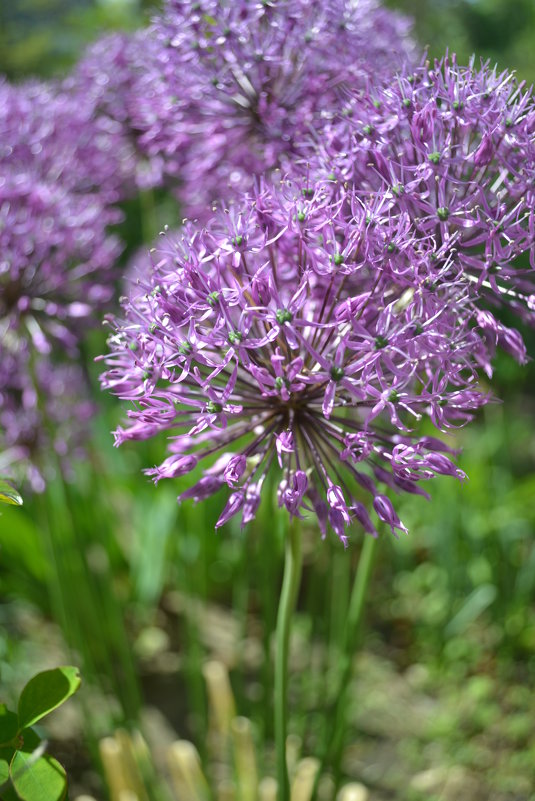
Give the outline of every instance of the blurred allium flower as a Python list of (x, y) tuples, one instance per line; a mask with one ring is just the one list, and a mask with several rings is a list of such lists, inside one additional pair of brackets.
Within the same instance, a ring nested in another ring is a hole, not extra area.
[[(411, 428), (425, 415), (440, 430), (463, 424), (486, 399), (477, 387), (477, 367), (490, 371), (485, 343), (474, 323), (463, 280), (429, 289), (425, 282), (401, 287), (392, 282), (394, 253), (389, 251), (383, 233), (367, 224), (365, 210), (357, 204), (351, 224), (343, 216), (348, 197), (331, 198), (331, 185), (283, 182), (277, 189), (265, 184), (253, 199), (225, 214), (204, 232), (187, 225), (183, 234), (160, 249), (144, 291), (125, 303), (125, 321), (115, 321), (102, 385), (135, 405), (128, 413), (128, 425), (116, 431), (116, 442), (149, 438), (162, 431), (170, 432), (168, 458), (147, 473), (156, 480), (188, 475), (200, 464), (203, 475), (178, 497), (202, 500), (228, 485), (231, 494), (217, 523), (219, 527), (240, 511), (243, 526), (255, 517), (268, 471), (278, 473), (278, 503), (296, 517), (312, 510), (324, 536), (329, 524), (345, 544), (347, 526), (355, 519), (372, 535), (376, 529), (363, 499), (370, 494), (375, 515), (394, 529), (406, 530), (380, 484), (398, 491), (425, 494), (417, 482), (442, 474), (464, 477), (447, 455), (451, 450), (439, 439), (415, 436)], [(379, 257), (374, 238), (384, 241)]]
[[(361, 202), (376, 205), (375, 219), (390, 224), (393, 233), (392, 246), (418, 252), (422, 276), (432, 285), (448, 282), (461, 274), (471, 286), (471, 294), (480, 308), (478, 323), (491, 341), (498, 342), (523, 362), (526, 357), (520, 333), (503, 327), (488, 308), (508, 304), (519, 317), (533, 321), (535, 306), (535, 274), (516, 258), (525, 251), (530, 253), (531, 268), (535, 268), (535, 104), (533, 96), (507, 72), (500, 73), (484, 65), (477, 71), (472, 61), (468, 67), (459, 67), (454, 56), (402, 73), (390, 81), (354, 95), (343, 116), (316, 143), (323, 152), (323, 172), (332, 171), (332, 178), (350, 182)], [(407, 275), (407, 262), (400, 269)]]
[(59, 341), (64, 348), (74, 352), (80, 334), (97, 308), (109, 300), (112, 294), (112, 266), (120, 250), (117, 239), (107, 233), (106, 226), (117, 220), (117, 213), (102, 207), (98, 198), (90, 194), (76, 195), (67, 191), (60, 185), (39, 182), (33, 173), (13, 173), (6, 171), (0, 178), (0, 338), (12, 350), (20, 350), (21, 344), (10, 346), (9, 341), (25, 342), (40, 353), (49, 353), (52, 340)]
[(88, 97), (57, 84), (31, 83), (16, 87), (0, 81), (0, 343), (0, 449), (3, 463), (11, 466), (19, 481), (25, 479), (37, 490), (43, 490), (47, 464), (53, 451), (61, 458), (64, 472), (68, 466), (65, 454), (75, 458), (91, 408), (84, 397), (84, 377), (79, 367), (64, 362), (76, 353), (80, 336), (113, 295), (114, 265), (120, 251), (119, 240), (108, 232), (108, 227), (121, 219), (121, 213), (111, 205), (123, 196), (130, 168), (132, 150), (115, 122), (96, 112)]
[(77, 366), (56, 364), (41, 356), (33, 364), (28, 349), (8, 349), (3, 339), (0, 348), (0, 473), (14, 478), (21, 483), (27, 483), (37, 492), (43, 491), (52, 453), (56, 454), (65, 473), (69, 471), (72, 460), (81, 454), (88, 422), (93, 413), (93, 404), (87, 400), (87, 389), (83, 371)]
[(74, 356), (82, 333), (113, 295), (114, 265), (121, 248), (116, 237), (109, 234), (107, 227), (120, 221), (122, 215), (111, 206), (123, 196), (131, 168), (133, 151), (117, 123), (96, 110), (87, 93), (77, 93), (59, 83), (30, 82), (17, 87), (0, 80), (0, 446), (2, 469), (41, 492), (53, 452), (61, 459), (63, 472), (78, 452), (92, 408), (87, 401), (83, 374), (79, 367), (65, 362), (64, 356)]
[(156, 58), (147, 63), (144, 92), (138, 89), (137, 120), (146, 132), (142, 140), (151, 154), (165, 154), (166, 170), (183, 184), (180, 196), (184, 211), (189, 217), (206, 214), (209, 202), (238, 193), (252, 186), (252, 176), (279, 166), (284, 155), (291, 154), (302, 137), (318, 122), (323, 112), (331, 113), (348, 86), (365, 87), (369, 79), (399, 68), (414, 49), (408, 37), (410, 26), (406, 18), (381, 8), (375, 0), (266, 0), (240, 0), (236, 2), (167, 0), (162, 16), (153, 24), (159, 47)]
[(120, 125), (97, 107), (87, 85), (73, 87), (71, 79), (64, 84), (33, 81), (15, 87), (0, 79), (0, 166), (2, 170), (32, 172), (38, 180), (56, 185), (60, 184), (63, 189), (78, 194), (89, 192), (97, 193), (103, 203), (115, 202), (125, 194), (127, 184), (132, 184), (131, 174), (135, 171), (134, 152)]
[(71, 98), (82, 102), (91, 119), (91, 124), (99, 128), (102, 136), (107, 135), (106, 147), (108, 164), (115, 162), (121, 182), (121, 195), (131, 194), (136, 188), (141, 190), (163, 184), (163, 154), (157, 151), (150, 154), (142, 141), (143, 128), (138, 127), (139, 107), (145, 104), (147, 95), (152, 95), (151, 85), (161, 77), (155, 73), (159, 48), (156, 38), (148, 30), (141, 30), (132, 35), (114, 34), (101, 38), (89, 48), (71, 75), (64, 83), (62, 88)]

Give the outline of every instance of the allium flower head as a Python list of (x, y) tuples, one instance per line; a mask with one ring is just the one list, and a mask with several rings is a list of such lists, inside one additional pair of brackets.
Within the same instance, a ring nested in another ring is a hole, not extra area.
[(83, 453), (83, 442), (86, 438), (88, 422), (94, 411), (92, 403), (87, 400), (88, 392), (83, 372), (77, 365), (64, 365), (54, 363), (42, 355), (35, 360), (27, 349), (7, 348), (3, 339), (0, 348), (0, 473), (15, 478), (19, 484), (28, 484), (35, 491), (40, 492), (44, 489), (48, 471), (53, 463), (52, 454), (58, 459), (65, 474), (69, 472), (73, 460)]
[[(532, 94), (508, 72), (499, 72), (485, 64), (478, 70), (473, 62), (461, 68), (453, 55), (433, 64), (409, 70), (365, 92), (356, 92), (344, 115), (316, 143), (323, 152), (323, 169), (332, 171), (333, 178), (349, 182), (362, 202), (375, 204), (377, 221), (388, 222), (394, 233), (393, 246), (413, 241), (419, 253), (420, 275), (434, 285), (461, 276), (471, 285), (471, 295), (481, 309), (478, 323), (488, 336), (524, 362), (525, 350), (519, 333), (503, 328), (486, 306), (511, 305), (518, 316), (533, 321), (535, 305), (535, 210), (535, 102)], [(529, 251), (532, 270), (518, 263), (518, 255)]]
[(330, 184), (283, 181), (276, 187), (265, 184), (239, 208), (234, 207), (203, 232), (188, 225), (178, 238), (168, 239), (155, 256), (153, 272), (144, 289), (125, 303), (126, 320), (114, 322), (103, 385), (135, 405), (128, 413), (128, 424), (116, 431), (116, 444), (169, 431), (169, 456), (158, 466), (146, 472), (156, 480), (184, 476), (201, 465), (203, 473), (179, 498), (201, 500), (227, 486), (228, 501), (217, 523), (218, 527), (240, 512), (243, 525), (254, 519), (269, 470), (277, 474), (279, 504), (295, 517), (314, 512), (324, 536), (329, 525), (344, 543), (348, 525), (355, 520), (375, 535), (371, 513), (394, 529), (405, 530), (383, 488), (425, 494), (417, 482), (441, 473), (463, 477), (448, 456), (449, 449), (440, 439), (414, 436), (413, 427), (425, 415), (441, 430), (463, 424), (485, 400), (477, 385), (477, 367), (489, 368), (484, 340), (473, 324), (463, 285), (445, 285), (430, 292), (424, 284), (407, 290), (393, 283), (388, 265), (395, 255), (383, 252), (382, 265), (363, 256), (368, 244), (364, 209), (357, 207), (352, 225), (343, 218), (347, 197), (333, 198)]
[(121, 214), (111, 206), (124, 194), (126, 176), (131, 170), (132, 150), (117, 124), (102, 113), (96, 114), (88, 93), (76, 93), (61, 83), (30, 82), (17, 87), (0, 80), (0, 445), (2, 472), (7, 472), (41, 492), (53, 452), (60, 458), (64, 472), (79, 450), (93, 405), (87, 403), (83, 371), (63, 358), (75, 356), (79, 339), (96, 314), (113, 296), (114, 266), (120, 250), (118, 239), (107, 229), (121, 219)]
[(187, 1), (168, 0), (153, 29), (161, 48), (144, 92), (139, 92), (138, 125), (146, 130), (143, 141), (152, 153), (165, 153), (167, 170), (184, 184), (180, 196), (185, 213), (190, 217), (203, 213), (210, 202), (251, 188), (253, 176), (277, 167), (285, 154), (290, 154), (311, 126), (318, 124), (321, 112), (332, 112), (347, 86), (363, 87), (370, 77), (397, 69), (412, 53), (408, 21), (393, 12), (380, 8), (375, 0), (282, 0), (263, 2), (253, 0), (225, 3), (218, 0)]
[(108, 141), (103, 140), (107, 150), (106, 157), (110, 166), (114, 164), (121, 183), (119, 190), (122, 198), (138, 190), (161, 185), (164, 154), (157, 151), (150, 154), (143, 144), (142, 136), (144, 132), (137, 120), (140, 115), (140, 108), (145, 108), (146, 96), (152, 94), (151, 86), (161, 77), (156, 71), (158, 43), (150, 31), (140, 30), (133, 34), (114, 34), (103, 37), (89, 48), (72, 73), (63, 83), (63, 89), (74, 100), (82, 104), (90, 118), (91, 126), (99, 128), (101, 137), (108, 136)]
[(107, 230), (122, 217), (112, 205), (122, 196), (132, 150), (111, 118), (95, 114), (87, 94), (77, 94), (58, 83), (31, 82), (17, 87), (0, 80), (0, 450), (2, 454), (2, 472), (10, 468), (20, 481), (27, 481), (37, 490), (42, 490), (51, 454), (55, 451), (67, 470), (66, 456), (75, 457), (91, 408), (84, 397), (84, 377), (81, 369), (63, 358), (75, 356), (79, 339), (96, 314), (113, 296), (114, 264), (120, 251), (118, 239)]
[(3, 170), (26, 172), (31, 171), (38, 180), (60, 186), (65, 190), (78, 194), (90, 192), (98, 195), (102, 203), (115, 202), (125, 194), (125, 186), (129, 181), (135, 165), (133, 149), (118, 123), (96, 108), (91, 91), (85, 86), (72, 86), (72, 80), (64, 83), (31, 81), (21, 85), (12, 85), (0, 79), (0, 166)]
[(8, 344), (14, 338), (24, 341), (41, 353), (50, 352), (52, 340), (57, 340), (67, 349), (74, 351), (81, 328), (86, 326), (95, 310), (112, 296), (112, 266), (120, 250), (116, 239), (107, 233), (106, 226), (118, 219), (115, 212), (103, 208), (93, 195), (74, 195), (62, 187), (40, 182), (34, 174), (6, 171), (0, 178), (0, 339)]

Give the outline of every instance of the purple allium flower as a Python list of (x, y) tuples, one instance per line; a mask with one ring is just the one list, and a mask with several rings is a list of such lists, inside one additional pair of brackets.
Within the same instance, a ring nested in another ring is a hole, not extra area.
[(137, 124), (146, 131), (142, 141), (153, 155), (165, 154), (167, 172), (183, 183), (180, 198), (184, 212), (190, 217), (206, 214), (210, 202), (231, 196), (252, 187), (252, 177), (280, 165), (284, 155), (291, 154), (302, 137), (319, 122), (322, 112), (331, 113), (348, 86), (364, 87), (371, 77), (398, 69), (414, 50), (408, 35), (411, 26), (405, 18), (379, 7), (376, 0), (280, 0), (276, 2), (203, 0), (199, 2), (168, 0), (161, 17), (155, 21), (154, 32), (159, 44), (158, 59), (147, 66), (144, 91), (138, 91)]
[(21, 481), (23, 472), (35, 490), (42, 490), (51, 454), (54, 450), (67, 470), (66, 456), (75, 457), (91, 407), (84, 398), (84, 377), (79, 367), (66, 363), (64, 357), (76, 354), (80, 336), (113, 294), (114, 264), (120, 251), (119, 241), (107, 228), (121, 220), (121, 213), (111, 206), (122, 196), (132, 147), (126, 144), (116, 124), (101, 115), (97, 117), (87, 98), (60, 85), (34, 82), (15, 87), (0, 80), (0, 356), (0, 446), (3, 462), (9, 462)]
[[(389, 81), (355, 94), (342, 117), (316, 143), (323, 152), (323, 173), (331, 171), (333, 179), (348, 181), (361, 202), (375, 206), (375, 218), (389, 224), (393, 233), (392, 246), (418, 250), (422, 276), (432, 285), (457, 279), (460, 273), (471, 286), (473, 299), (495, 306), (507, 303), (522, 318), (533, 321), (535, 305), (535, 273), (516, 259), (520, 254), (530, 252), (531, 267), (535, 269), (535, 103), (532, 94), (509, 73), (490, 69), (486, 63), (477, 71), (472, 60), (468, 67), (459, 67), (454, 56), (404, 72)], [(489, 338), (514, 354), (520, 362), (527, 358), (520, 334), (504, 328), (490, 311), (482, 311), (477, 323)]]
[(132, 183), (131, 175), (135, 168), (133, 149), (119, 124), (108, 116), (97, 110), (94, 99), (87, 86), (71, 86), (72, 81), (63, 84), (32, 81), (15, 87), (0, 79), (0, 166), (11, 171), (32, 172), (38, 180), (55, 185), (60, 184), (64, 189), (77, 194), (89, 192), (98, 194), (103, 203), (114, 203), (126, 193), (125, 186)]
[(0, 339), (15, 337), (27, 342), (40, 353), (49, 353), (52, 340), (59, 341), (64, 348), (74, 352), (81, 329), (86, 327), (95, 309), (107, 302), (112, 294), (112, 266), (120, 250), (117, 239), (106, 232), (107, 225), (117, 220), (117, 213), (102, 207), (98, 198), (90, 194), (76, 195), (67, 191), (60, 185), (41, 183), (33, 173), (13, 173), (6, 171), (0, 178)]
[(83, 442), (87, 434), (86, 428), (93, 411), (93, 404), (86, 399), (88, 392), (83, 371), (76, 365), (62, 365), (51, 362), (48, 357), (33, 358), (28, 349), (19, 347), (8, 338), (3, 338), (0, 347), (0, 474), (11, 476), (21, 483), (28, 483), (35, 492), (43, 492), (47, 475), (51, 468), (51, 455), (53, 451), (62, 466), (64, 473), (68, 474), (72, 460), (83, 453)]
[[(125, 321), (114, 321), (103, 386), (133, 403), (126, 426), (116, 431), (116, 445), (128, 439), (146, 439), (162, 431), (169, 432), (169, 456), (158, 466), (146, 472), (156, 480), (189, 475), (199, 464), (203, 475), (178, 497), (203, 500), (225, 486), (231, 488), (218, 527), (240, 512), (243, 526), (255, 517), (268, 471), (277, 472), (279, 505), (296, 517), (313, 511), (324, 536), (329, 525), (345, 544), (347, 526), (357, 519), (368, 533), (376, 534), (365, 498), (370, 494), (375, 515), (394, 530), (405, 530), (383, 488), (426, 495), (417, 482), (441, 474), (464, 477), (446, 454), (453, 452), (439, 439), (414, 435), (413, 427), (425, 415), (440, 431), (463, 424), (487, 399), (478, 387), (477, 368), (490, 372), (486, 343), (475, 325), (465, 284), (452, 282), (430, 289), (425, 282), (407, 287), (394, 283), (396, 253), (387, 253), (382, 232), (366, 224), (366, 211), (358, 205), (351, 225), (344, 217), (350, 197), (333, 198), (329, 181), (312, 188), (305, 182), (283, 181), (277, 188), (264, 183), (253, 200), (246, 198), (241, 210), (233, 207), (203, 232), (187, 225), (182, 235), (164, 240), (143, 291), (125, 302)], [(380, 258), (375, 251), (381, 237), (384, 244)]]
[(136, 188), (141, 190), (162, 185), (164, 155), (156, 151), (150, 155), (141, 138), (144, 131), (138, 125), (136, 118), (141, 116), (139, 108), (145, 108), (146, 96), (152, 94), (152, 85), (161, 77), (155, 72), (159, 48), (156, 38), (146, 30), (141, 30), (132, 35), (114, 34), (102, 38), (90, 47), (62, 88), (74, 100), (83, 104), (94, 128), (98, 128), (102, 137), (107, 136), (109, 141), (103, 140), (106, 146), (108, 163), (116, 165), (116, 170), (121, 180), (120, 192), (122, 196), (131, 194)]

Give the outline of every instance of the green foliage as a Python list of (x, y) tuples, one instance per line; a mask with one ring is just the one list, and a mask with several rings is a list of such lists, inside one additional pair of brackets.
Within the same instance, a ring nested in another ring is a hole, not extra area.
[[(488, 407), (480, 423), (457, 435), (455, 444), (462, 448), (459, 463), (469, 477), (463, 484), (447, 479), (438, 480), (429, 488), (432, 498), (430, 504), (410, 498), (404, 501), (403, 518), (409, 527), (409, 537), (394, 544), (389, 565), (382, 568), (394, 584), (395, 599), (387, 602), (396, 609), (396, 618), (409, 621), (422, 647), (443, 649), (440, 656), (447, 661), (475, 664), (483, 652), (492, 650), (508, 656), (535, 658), (535, 616), (531, 604), (535, 583), (535, 510), (532, 500), (535, 495), (535, 437), (530, 421), (529, 396), (521, 401), (508, 400), (507, 404)], [(473, 639), (476, 632), (490, 639), (475, 646)]]
[(33, 725), (50, 712), (62, 704), (77, 691), (81, 682), (80, 676), (77, 668), (69, 667), (62, 667), (40, 673), (28, 682), (21, 694), (18, 706), (18, 715), (19, 727), (25, 728)]
[(48, 755), (35, 757), (22, 751), (16, 751), (10, 766), (10, 777), (17, 796), (23, 801), (61, 801), (67, 796), (67, 778), (64, 769), (55, 759)]
[(7, 481), (0, 478), (0, 503), (4, 503), (10, 505), (21, 506), (23, 502), (22, 498), (16, 489)]
[(18, 715), (8, 709), (4, 704), (0, 704), (0, 788), (3, 800), (19, 799), (23, 801), (61, 801), (67, 796), (67, 777), (64, 769), (55, 759), (44, 753), (45, 748), (38, 734), (30, 727), (62, 704), (78, 690), (81, 681), (77, 668), (66, 666), (42, 672), (33, 677), (23, 688), (18, 704)]
[(18, 715), (8, 710), (5, 704), (0, 704), (0, 745), (8, 743), (14, 739), (18, 732), (20, 727), (19, 728)]
[(18, 0), (14, 3), (0, 2), (0, 72), (17, 79), (26, 75), (39, 74), (47, 77), (65, 73), (78, 57), (85, 46), (100, 36), (111, 31), (132, 30), (146, 23), (150, 13), (159, 4), (159, 0)]

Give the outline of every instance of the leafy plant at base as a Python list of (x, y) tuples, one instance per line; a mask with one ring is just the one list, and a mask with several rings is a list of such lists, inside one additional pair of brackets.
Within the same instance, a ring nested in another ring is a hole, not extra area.
[(2, 801), (62, 801), (67, 795), (67, 777), (64, 769), (57, 760), (45, 753), (46, 746), (32, 726), (61, 705), (78, 690), (81, 680), (77, 667), (65, 666), (38, 673), (24, 687), (19, 699), (17, 713), (10, 711), (5, 704), (0, 704), (0, 792)]

